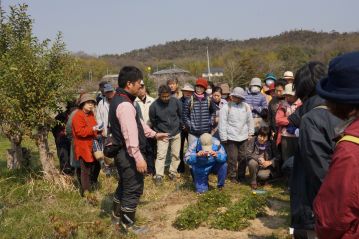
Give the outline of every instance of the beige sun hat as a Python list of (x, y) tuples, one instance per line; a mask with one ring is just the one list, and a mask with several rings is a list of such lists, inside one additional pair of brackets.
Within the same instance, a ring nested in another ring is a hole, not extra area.
[(290, 83), (285, 85), (285, 89), (283, 95), (289, 95), (293, 96), (295, 95), (295, 91), (293, 89), (293, 85), (294, 84)]
[(80, 99), (78, 104), (80, 105), (88, 101), (93, 101), (95, 105), (96, 103), (96, 99), (90, 94), (86, 93), (82, 95)]
[(287, 80), (288, 79), (294, 79), (294, 75), (292, 71), (286, 71), (285, 73), (284, 71), (283, 78)]
[(194, 88), (193, 85), (192, 85), (189, 83), (185, 83), (182, 89), (181, 87), (182, 92), (183, 91), (189, 91), (194, 92)]

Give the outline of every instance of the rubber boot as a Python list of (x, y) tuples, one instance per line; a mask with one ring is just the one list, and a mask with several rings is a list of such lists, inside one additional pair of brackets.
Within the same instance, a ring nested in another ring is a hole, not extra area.
[(113, 199), (113, 208), (111, 218), (112, 223), (116, 225), (116, 224), (118, 225), (120, 224), (121, 214), (121, 204), (119, 200), (115, 197)]
[(135, 219), (136, 209), (135, 209), (123, 207), (121, 209), (121, 223), (122, 227), (126, 234), (127, 233), (132, 233), (137, 235), (139, 234), (143, 234), (149, 231), (148, 230), (145, 226), (139, 226), (135, 225)]

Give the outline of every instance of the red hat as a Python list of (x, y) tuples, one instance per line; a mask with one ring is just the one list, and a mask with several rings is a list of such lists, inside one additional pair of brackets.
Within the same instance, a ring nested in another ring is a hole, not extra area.
[(201, 78), (201, 77), (197, 79), (196, 82), (196, 86), (200, 86), (204, 88), (205, 89), (207, 89), (208, 85), (208, 83), (206, 79), (205, 78)]
[(267, 94), (271, 93), (269, 92), (275, 90), (275, 83), (271, 83), (273, 84), (270, 84), (268, 88), (265, 92)]

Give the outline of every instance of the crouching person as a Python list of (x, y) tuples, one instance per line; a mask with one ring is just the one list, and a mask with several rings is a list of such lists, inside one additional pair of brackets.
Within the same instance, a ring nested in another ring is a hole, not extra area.
[(250, 183), (252, 189), (256, 189), (258, 180), (264, 182), (273, 177), (277, 176), (279, 172), (279, 157), (275, 157), (277, 156), (274, 145), (269, 139), (270, 131), (269, 127), (261, 127), (258, 132), (258, 135), (250, 145), (248, 148), (249, 152), (248, 153), (248, 165), (250, 177)]
[(217, 186), (220, 189), (224, 187), (227, 171), (227, 162), (226, 164), (227, 156), (224, 147), (220, 143), (220, 141), (208, 133), (204, 133), (189, 147), (185, 156), (185, 162), (190, 165), (192, 170), (196, 192), (201, 193), (208, 191), (208, 177), (209, 173), (214, 173), (218, 175), (218, 179)]

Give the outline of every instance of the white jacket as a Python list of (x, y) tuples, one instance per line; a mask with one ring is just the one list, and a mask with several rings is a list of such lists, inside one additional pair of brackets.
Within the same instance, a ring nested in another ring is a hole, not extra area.
[(103, 122), (104, 126), (104, 135), (107, 136), (108, 123), (109, 107), (109, 103), (106, 97), (100, 101), (97, 106), (96, 111), (96, 119), (97, 125), (101, 125)]
[(219, 123), (218, 128), (221, 141), (225, 141), (230, 140), (239, 142), (248, 139), (248, 136), (254, 134), (254, 123), (251, 112), (250, 107), (247, 103), (243, 102), (237, 104), (230, 102), (225, 105), (220, 109), (219, 118)]
[(146, 95), (146, 100), (144, 104), (138, 97), (135, 99), (135, 103), (139, 105), (144, 122), (149, 126), (151, 126), (150, 120), (149, 117), (149, 109), (151, 105), (155, 100), (155, 99), (148, 95)]

